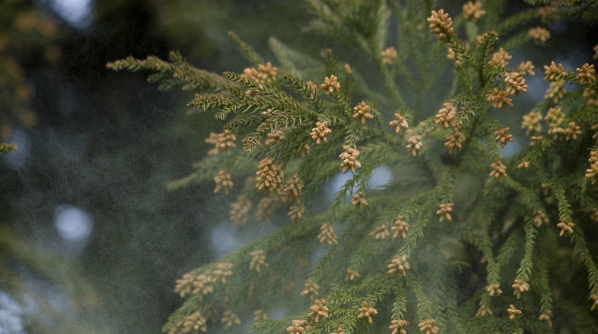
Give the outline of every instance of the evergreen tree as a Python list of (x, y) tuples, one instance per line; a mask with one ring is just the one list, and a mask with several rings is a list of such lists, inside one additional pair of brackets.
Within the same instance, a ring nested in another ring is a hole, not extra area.
[[(436, 8), (434, 1), (334, 0), (305, 0), (314, 17), (305, 30), (330, 37), (342, 52), (324, 49), (319, 58), (306, 55), (271, 37), (270, 45), (278, 66), (265, 59), (233, 33), (229, 34), (252, 65), (241, 73), (227, 72), (221, 75), (195, 68), (175, 51), (167, 62), (151, 56), (144, 60), (129, 58), (107, 64), (113, 70), (152, 71), (148, 79), (166, 89), (175, 87), (196, 92), (196, 97), (188, 104), (197, 112), (211, 112), (225, 122), (223, 130), (205, 140), (215, 146), (188, 177), (169, 183), (171, 189), (215, 181), (215, 192), (225, 191), (231, 200), (230, 221), (241, 231), (253, 231), (257, 221), (270, 221), (280, 228), (276, 232), (249, 242), (214, 263), (183, 274), (174, 291), (186, 300), (163, 328), (168, 333), (224, 332), (250, 326), (254, 333), (396, 333), (416, 332), (431, 333), (546, 333), (572, 329), (578, 333), (597, 333), (598, 324), (591, 312), (598, 308), (598, 273), (592, 241), (598, 219), (598, 99), (595, 66), (586, 63), (573, 70), (554, 62), (541, 67), (550, 86), (545, 98), (521, 117), (504, 117), (500, 110), (510, 113), (528, 89), (526, 80), (538, 70), (528, 60), (513, 68), (510, 55), (530, 41), (541, 47), (551, 36), (544, 27), (528, 29), (530, 23), (552, 23), (559, 17), (577, 17), (595, 21), (596, 4), (565, 1), (504, 16), (504, 1), (466, 2), (460, 15)], [(322, 190), (337, 173), (351, 174), (329, 205), (322, 207)], [(381, 188), (369, 187), (375, 169), (383, 166), (393, 171), (393, 179)], [(514, 141), (512, 128), (526, 130), (526, 143), (509, 158), (502, 150)], [(283, 318), (267, 319), (277, 308), (284, 310)]]

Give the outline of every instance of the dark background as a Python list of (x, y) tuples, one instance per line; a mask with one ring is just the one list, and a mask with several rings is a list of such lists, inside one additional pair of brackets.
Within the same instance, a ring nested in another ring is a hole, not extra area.
[[(232, 30), (257, 49), (264, 50), (277, 25), (284, 21), (285, 28), (276, 30), (278, 36), (292, 41), (305, 15), (298, 1), (228, 1), (101, 1), (94, 4), (91, 24), (82, 30), (72, 26), (46, 3), (37, 4), (44, 14), (53, 17), (61, 23), (61, 35), (57, 42), (61, 50), (61, 59), (52, 66), (30, 54), (21, 58), (34, 93), (29, 103), (37, 118), (37, 126), (17, 129), (26, 135), (29, 144), (21, 147), (22, 156), (27, 145), (30, 149), (22, 166), (15, 168), (0, 164), (0, 191), (1, 223), (10, 226), (15, 236), (37, 251), (52, 252), (67, 258), (81, 268), (80, 274), (90, 282), (97, 298), (86, 311), (62, 309), (68, 316), (56, 318), (66, 323), (45, 324), (23, 312), (24, 327), (28, 332), (69, 331), (74, 327), (67, 323), (84, 322), (85, 330), (106, 333), (157, 333), (182, 300), (173, 292), (176, 279), (187, 271), (214, 259), (209, 244), (209, 226), (226, 219), (227, 210), (213, 210), (217, 203), (209, 203), (213, 184), (169, 192), (165, 186), (167, 181), (188, 175), (192, 170), (191, 165), (205, 154), (209, 148), (204, 142), (210, 131), (221, 131), (223, 125), (212, 118), (186, 116), (186, 103), (193, 98), (189, 93), (160, 91), (146, 80), (147, 73), (115, 73), (105, 68), (106, 63), (127, 57), (144, 58), (151, 54), (167, 60), (169, 50), (178, 50), (195, 66), (219, 72), (226, 70), (241, 71), (249, 65), (228, 38), (227, 31)], [(93, 231), (85, 242), (70, 242), (61, 238), (54, 224), (56, 208), (66, 204), (86, 212), (93, 218)], [(32, 279), (24, 278), (34, 290), (44, 289), (38, 283), (45, 278), (30, 267)], [(45, 295), (50, 302), (65, 297)]]

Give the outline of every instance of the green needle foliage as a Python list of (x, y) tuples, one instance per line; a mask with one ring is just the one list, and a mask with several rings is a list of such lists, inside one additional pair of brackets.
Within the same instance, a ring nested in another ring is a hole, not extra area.
[[(107, 64), (114, 70), (151, 71), (150, 79), (165, 88), (178, 87), (197, 92), (189, 106), (199, 113), (211, 112), (225, 122), (223, 131), (205, 140), (215, 146), (208, 157), (196, 164), (194, 173), (169, 185), (173, 189), (215, 180), (217, 192), (225, 190), (231, 198), (230, 221), (242, 232), (257, 221), (274, 221), (279, 230), (249, 242), (214, 263), (187, 273), (176, 283), (176, 291), (186, 300), (163, 328), (169, 334), (229, 331), (263, 333), (438, 333), (560, 333), (567, 328), (577, 333), (597, 333), (598, 283), (595, 239), (598, 216), (598, 95), (598, 83), (593, 65), (586, 64), (571, 72), (554, 63), (544, 66), (546, 81), (552, 82), (546, 97), (527, 114), (502, 120), (528, 89), (525, 78), (534, 74), (532, 63), (509, 67), (510, 53), (532, 41), (540, 45), (550, 36), (546, 29), (527, 30), (526, 24), (552, 21), (562, 13), (582, 10), (577, 4), (534, 8), (502, 18), (503, 1), (464, 4), (463, 13), (446, 13), (432, 1), (336, 0), (305, 0), (314, 17), (305, 30), (333, 38), (341, 53), (325, 48), (317, 58), (294, 50), (272, 37), (270, 44), (279, 70), (233, 33), (229, 34), (253, 67), (218, 75), (194, 68), (175, 52), (169, 62), (150, 57), (143, 61), (130, 58)], [(352, 175), (338, 191), (330, 204), (322, 206), (322, 189), (340, 172)], [(524, 143), (514, 156), (504, 157), (502, 150), (514, 140), (509, 127), (527, 131)], [(393, 179), (381, 188), (368, 186), (378, 167), (391, 169)], [(283, 318), (271, 319), (266, 315), (282, 309)]]

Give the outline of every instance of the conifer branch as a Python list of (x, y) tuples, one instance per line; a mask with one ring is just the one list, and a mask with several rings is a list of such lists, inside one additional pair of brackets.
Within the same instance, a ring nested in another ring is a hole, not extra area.
[(510, 52), (519, 48), (530, 41), (532, 39), (527, 31), (524, 31), (513, 36), (506, 40), (502, 45), (503, 49)]
[(510, 262), (512, 258), (517, 252), (520, 248), (521, 244), (523, 240), (520, 236), (520, 233), (511, 233), (503, 243), (499, 250), (497, 258), (497, 264), (499, 268), (503, 268)]
[(313, 24), (305, 29), (309, 30), (313, 29), (317, 31), (321, 30), (322, 26), (327, 26), (332, 31), (344, 31), (343, 26), (340, 19), (333, 11), (330, 7), (320, 0), (305, 0), (306, 4), (311, 8), (312, 13), (319, 17), (320, 21), (314, 21), (317, 22), (322, 22), (317, 24), (317, 29), (315, 29), (316, 24), (312, 23)]
[(523, 281), (527, 282), (530, 280), (530, 276), (532, 272), (533, 264), (532, 260), (536, 241), (537, 231), (532, 220), (531, 220), (526, 223), (524, 228), (525, 232), (525, 251), (524, 256), (517, 271), (517, 278)]
[(552, 310), (553, 306), (553, 300), (551, 291), (549, 283), (549, 276), (547, 268), (545, 263), (540, 262), (538, 267), (538, 276), (536, 280), (535, 280), (537, 288), (540, 292), (541, 296), (541, 313), (545, 313), (548, 311)]
[(535, 19), (538, 19), (540, 15), (539, 14), (537, 8), (529, 9), (525, 11), (515, 14), (501, 21), (494, 29), (498, 34), (505, 35), (509, 33), (516, 28), (529, 22)]
[[(486, 279), (488, 286), (500, 283), (499, 264), (495, 261), (492, 249), (493, 244), (490, 238), (489, 233), (489, 229), (491, 222), (492, 217), (488, 216), (481, 219), (480, 224), (481, 229), (479, 233), (472, 234), (470, 237), (471, 242), (479, 248), (487, 265), (486, 264), (487, 279)], [(479, 213), (484, 212), (482, 208)]]
[(251, 46), (246, 43), (232, 31), (229, 31), (228, 35), (233, 41), (237, 46), (246, 58), (256, 67), (261, 64), (265, 64), (264, 60)]
[[(337, 56), (331, 49), (324, 49), (319, 62), (271, 37), (269, 45), (285, 72), (281, 73), (233, 33), (231, 37), (256, 68), (246, 68), (242, 75), (226, 71), (223, 76), (195, 69), (176, 53), (166, 62), (153, 57), (143, 60), (127, 59), (109, 64), (110, 68), (152, 72), (149, 78), (165, 88), (178, 87), (197, 91), (189, 105), (197, 112), (213, 111), (217, 119), (226, 120), (226, 136), (240, 136), (244, 152), (226, 140), (218, 151), (232, 151), (232, 156), (216, 156), (195, 164), (193, 174), (169, 184), (172, 189), (210, 181), (223, 164), (238, 178), (254, 175), (259, 160), (257, 188), (273, 191), (266, 197), (255, 195), (252, 183), (241, 190), (247, 204), (261, 197), (260, 211), (271, 200), (275, 218), (288, 209), (293, 223), (276, 222), (281, 230), (247, 243), (223, 258), (236, 268), (228, 286), (215, 283), (209, 293), (189, 296), (164, 329), (178, 334), (177, 326), (195, 312), (206, 312), (213, 323), (226, 307), (239, 314), (248, 313), (252, 307), (266, 308), (285, 290), (295, 294), (308, 279), (307, 294), (327, 301), (328, 313), (318, 321), (309, 313), (307, 297), (289, 299), (287, 307), (294, 316), (252, 324), (253, 332), (276, 333), (283, 331), (323, 333), (380, 331), (388, 328), (399, 332), (407, 319), (422, 332), (480, 333), (501, 331), (543, 333), (548, 327), (529, 312), (540, 308), (544, 321), (550, 322), (550, 311), (555, 308), (555, 323), (582, 324), (589, 317), (569, 315), (575, 296), (553, 297), (551, 288), (563, 283), (562, 277), (549, 275), (551, 257), (568, 247), (554, 242), (555, 228), (542, 226), (558, 209), (560, 237), (568, 237), (587, 270), (591, 294), (598, 294), (598, 271), (589, 242), (579, 226), (596, 206), (593, 170), (580, 182), (588, 166), (587, 146), (597, 118), (581, 89), (545, 99), (535, 106), (523, 126), (534, 140), (511, 159), (501, 151), (511, 138), (504, 120), (494, 117), (492, 110), (518, 103), (511, 98), (528, 87), (507, 67), (505, 50), (516, 50), (531, 39), (527, 31), (514, 30), (541, 16), (535, 9), (503, 17), (504, 0), (483, 2), (483, 10), (473, 2), (464, 7), (462, 16), (434, 10), (434, 1), (367, 1), (305, 0), (315, 18), (305, 29), (329, 36), (350, 46)], [(518, 299), (516, 307), (524, 313), (510, 318), (499, 299), (500, 284), (514, 280), (520, 296), (531, 279), (535, 297)], [(559, 69), (545, 75), (551, 80), (558, 77), (581, 88), (597, 88), (588, 64), (582, 77)], [(334, 174), (352, 173), (324, 209), (314, 204)], [(378, 189), (368, 188), (376, 168), (383, 166), (393, 171), (392, 180)], [(432, 95), (450, 63), (454, 64), (453, 86)], [(465, 290), (457, 280), (485, 281), (487, 286), (470, 291), (465, 302), (457, 299)], [(190, 272), (200, 287), (207, 274), (218, 270), (213, 263)], [(366, 310), (375, 306), (394, 323), (366, 315)], [(389, 26), (397, 26), (396, 45), (386, 45)], [(507, 31), (510, 36), (496, 53), (495, 46)], [(434, 116), (428, 107), (446, 105)], [(321, 212), (304, 217), (304, 207)], [(471, 246), (480, 252), (474, 256), (464, 254)], [(317, 257), (311, 267), (297, 263)], [(349, 58), (352, 62), (342, 71), (338, 65)], [(559, 108), (564, 119), (560, 121), (551, 108)], [(299, 288), (285, 288), (292, 279)], [(371, 64), (379, 70), (365, 75)], [(469, 267), (467, 276), (454, 273)], [(457, 37), (464, 31), (469, 44)], [(253, 282), (270, 282), (267, 289)], [(581, 125), (582, 136), (575, 131), (575, 124)], [(543, 117), (550, 129), (541, 129)], [(249, 209), (243, 207), (239, 214), (247, 215)], [(389, 6), (396, 21), (390, 21)], [(583, 161), (575, 155), (584, 151)], [(485, 265), (475, 264), (480, 256)], [(539, 184), (548, 192), (542, 196)], [(388, 228), (397, 233), (390, 238)], [(567, 122), (576, 122), (566, 130)]]
[(16, 151), (17, 150), (17, 146), (13, 144), (1, 143), (0, 144), (0, 154), (6, 152)]
[(588, 271), (588, 282), (591, 295), (592, 294), (598, 294), (598, 268), (590, 253), (585, 239), (582, 230), (579, 226), (576, 226), (572, 235), (571, 236), (576, 250), (579, 254), (583, 261)]
[(392, 313), (392, 319), (405, 319), (406, 314), (407, 310), (407, 300), (404, 287), (404, 283), (403, 282), (395, 284), (394, 285), (395, 292)]
[(106, 67), (115, 71), (126, 70), (135, 72), (142, 71), (158, 72), (148, 77), (148, 82), (162, 82), (159, 88), (165, 90), (180, 86), (184, 90), (194, 90), (198, 89), (206, 91), (216, 92), (229, 89), (230, 85), (227, 81), (220, 76), (207, 71), (198, 69), (189, 64), (178, 52), (171, 52), (170, 55), (171, 64), (153, 56), (149, 56), (144, 60), (138, 60), (130, 56), (123, 60), (118, 60), (107, 64)]
[(271, 49), (274, 53), (281, 65), (283, 70), (287, 72), (292, 73), (295, 75), (299, 76), (299, 74), (296, 66), (291, 58), (289, 54), (290, 50), (282, 43), (273, 37), (270, 37), (269, 41), (269, 45)]
[(379, 70), (383, 76), (385, 85), (388, 92), (393, 98), (396, 108), (404, 106), (404, 102), (402, 96), (396, 83), (394, 79), (388, 69), (386, 65), (382, 62), (382, 58), (376, 55), (376, 60)]
[(412, 290), (416, 297), (417, 301), (417, 314), (420, 321), (433, 318), (434, 311), (431, 303), (427, 297), (424, 291), (420, 280), (414, 275), (408, 275), (406, 278), (407, 286)]
[(558, 206), (559, 216), (560, 219), (571, 219), (572, 214), (571, 205), (566, 197), (566, 190), (564, 185), (561, 181), (556, 179), (552, 179), (549, 183), (553, 188), (553, 192), (558, 202)]
[(302, 94), (303, 98), (309, 102), (315, 113), (319, 114), (323, 114), (328, 112), (322, 101), (319, 96), (318, 91), (314, 93), (306, 83), (298, 77), (290, 73), (283, 73), (283, 78), (287, 80), (295, 90)]

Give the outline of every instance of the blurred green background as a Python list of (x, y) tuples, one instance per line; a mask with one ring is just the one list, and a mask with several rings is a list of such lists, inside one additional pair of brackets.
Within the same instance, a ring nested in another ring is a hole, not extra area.
[[(164, 187), (167, 182), (191, 173), (191, 165), (209, 150), (204, 141), (210, 131), (221, 131), (222, 124), (210, 117), (186, 116), (186, 104), (193, 97), (188, 93), (161, 92), (146, 82), (144, 73), (112, 73), (105, 68), (106, 63), (132, 55), (139, 59), (152, 54), (166, 60), (169, 50), (178, 50), (195, 66), (220, 73), (226, 70), (239, 72), (249, 65), (226, 35), (232, 30), (268, 59), (274, 59), (267, 50), (268, 38), (273, 36), (291, 46), (313, 54), (327, 43), (301, 33), (301, 28), (309, 18), (300, 0), (103, 0), (40, 0), (34, 1), (0, 0), (0, 111), (1, 141), (18, 144), (19, 151), (0, 155), (0, 333), (158, 333), (170, 313), (180, 305), (180, 299), (173, 291), (175, 280), (187, 271), (215, 259), (209, 232), (212, 226), (227, 219), (225, 196), (204, 196), (213, 192), (211, 184), (170, 192)], [(551, 27), (555, 48), (543, 55), (532, 46), (517, 53), (512, 65), (528, 59), (536, 63), (536, 72), (551, 59), (580, 66), (578, 59), (591, 59), (591, 47), (598, 42), (587, 26), (579, 22), (566, 25), (562, 22)], [(459, 12), (461, 3), (447, 2), (447, 12)], [(539, 95), (541, 99), (546, 85), (538, 74)], [(512, 11), (521, 8), (521, 1), (513, 1)]]
[[(265, 49), (269, 36), (275, 34), (292, 45), (300, 45), (297, 32), (306, 15), (299, 1), (196, 1), (147, 1), (115, 0), (87, 2), (87, 8), (77, 10), (77, 1), (2, 1), (0, 33), (8, 41), (2, 51), (21, 65), (25, 84), (30, 90), (30, 98), (3, 105), (2, 114), (14, 113), (2, 119), (6, 128), (3, 140), (18, 145), (20, 150), (0, 156), (0, 258), (0, 333), (159, 333), (169, 314), (180, 305), (180, 298), (173, 292), (175, 281), (185, 272), (214, 259), (208, 232), (210, 225), (226, 219), (227, 210), (213, 210), (224, 197), (204, 196), (212, 192), (212, 185), (168, 192), (166, 182), (190, 174), (192, 164), (209, 150), (204, 141), (211, 131), (221, 131), (222, 125), (211, 117), (186, 116), (186, 103), (193, 97), (187, 93), (160, 92), (154, 85), (146, 83), (146, 73), (113, 73), (105, 68), (105, 63), (131, 56), (139, 58), (154, 55), (167, 60), (169, 50), (178, 50), (195, 66), (217, 72), (228, 70), (242, 71), (248, 64), (227, 36), (230, 29), (258, 49)], [(43, 35), (34, 23), (21, 30), (16, 22), (32, 15), (57, 22), (57, 32), (51, 36)], [(50, 63), (44, 55), (50, 45), (60, 50), (59, 58)], [(24, 125), (21, 114), (34, 113), (35, 121)], [(5, 88), (1, 96), (5, 102), (15, 95)], [(2, 64), (2, 72), (9, 72), (9, 64)], [(16, 103), (23, 109), (14, 112)]]

